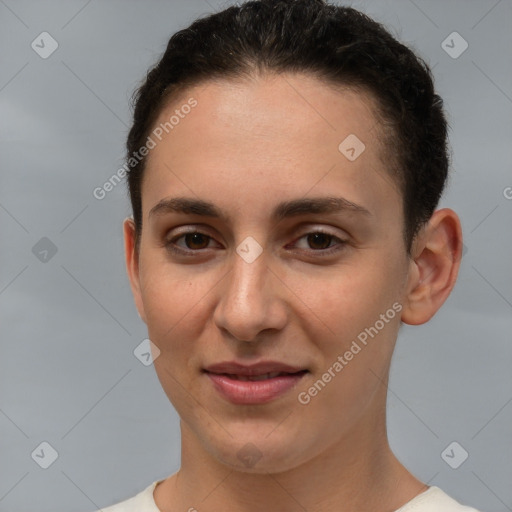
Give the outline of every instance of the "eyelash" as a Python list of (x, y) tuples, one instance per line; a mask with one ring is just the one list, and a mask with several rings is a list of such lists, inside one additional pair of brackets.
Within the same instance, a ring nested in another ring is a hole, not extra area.
[[(337, 245), (332, 246), (325, 249), (311, 249), (310, 252), (317, 254), (323, 257), (329, 256), (343, 249), (347, 242), (334, 235), (322, 230), (316, 230), (305, 233), (296, 240), (298, 241), (312, 234), (321, 234), (327, 236), (332, 241), (338, 242)], [(176, 246), (176, 241), (188, 235), (199, 234), (204, 236), (211, 240), (214, 238), (200, 231), (189, 231), (176, 236), (164, 243), (166, 249), (175, 254), (190, 257), (198, 257), (193, 254), (196, 253), (201, 252), (206, 249), (200, 249), (196, 250), (190, 249), (185, 250)]]

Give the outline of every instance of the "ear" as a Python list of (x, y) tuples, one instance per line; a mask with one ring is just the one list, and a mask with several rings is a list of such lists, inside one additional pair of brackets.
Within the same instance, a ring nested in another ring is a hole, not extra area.
[(430, 320), (443, 304), (453, 289), (458, 274), (462, 252), (462, 232), (460, 220), (453, 210), (446, 208), (435, 211), (428, 223), (421, 231), (415, 239), (412, 249), (412, 259), (410, 266), (401, 319), (404, 323), (414, 325), (422, 324)]
[(125, 256), (127, 272), (132, 292), (137, 310), (140, 317), (147, 324), (141, 293), (139, 270), (139, 255), (136, 251), (135, 246), (135, 226), (133, 218), (127, 217), (123, 223)]

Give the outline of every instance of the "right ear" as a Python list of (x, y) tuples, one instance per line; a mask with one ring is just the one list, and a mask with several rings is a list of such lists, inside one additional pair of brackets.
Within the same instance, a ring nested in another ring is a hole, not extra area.
[(135, 224), (132, 217), (127, 217), (123, 223), (125, 256), (126, 266), (128, 276), (137, 311), (141, 319), (147, 324), (146, 316), (142, 299), (141, 293), (139, 269), (139, 255), (136, 251), (135, 246)]

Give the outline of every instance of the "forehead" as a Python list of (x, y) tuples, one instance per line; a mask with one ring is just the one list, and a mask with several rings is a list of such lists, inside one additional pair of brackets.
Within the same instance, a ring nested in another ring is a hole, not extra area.
[(356, 200), (365, 187), (367, 199), (375, 204), (389, 199), (396, 191), (383, 162), (383, 147), (373, 96), (361, 90), (330, 86), (309, 75), (281, 74), (248, 79), (209, 81), (181, 92), (160, 112), (151, 135), (156, 145), (149, 153), (143, 185), (143, 214), (165, 196), (191, 194), (221, 202), (229, 199), (232, 207), (241, 208), (251, 205), (263, 208), (279, 195), (281, 199), (296, 198), (297, 194), (305, 195), (314, 188), (317, 193), (338, 190)]
[[(163, 131), (163, 138), (172, 139), (170, 132), (177, 138), (193, 128), (198, 140), (207, 135), (208, 141), (235, 142), (237, 147), (243, 147), (245, 143), (255, 144), (259, 138), (262, 144), (253, 147), (255, 151), (261, 148), (267, 152), (277, 147), (282, 154), (282, 143), (300, 140), (303, 146), (318, 149), (320, 140), (325, 147), (329, 142), (332, 149), (337, 150), (338, 142), (349, 134), (358, 134), (361, 138), (371, 134), (374, 150), (378, 139), (375, 97), (364, 89), (340, 85), (328, 84), (309, 74), (268, 74), (236, 79), (221, 79), (211, 80), (181, 91), (162, 109), (154, 125), (163, 127), (172, 117), (172, 129)], [(193, 97), (197, 102), (197, 106), (190, 110), (187, 105)], [(188, 150), (191, 144), (187, 144), (183, 149)]]

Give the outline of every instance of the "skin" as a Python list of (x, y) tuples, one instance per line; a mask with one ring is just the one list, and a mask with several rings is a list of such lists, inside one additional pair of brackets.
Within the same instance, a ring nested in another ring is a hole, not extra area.
[[(438, 210), (415, 238), (410, 257), (403, 242), (402, 196), (386, 169), (386, 151), (380, 141), (373, 97), (361, 91), (330, 87), (312, 76), (295, 74), (263, 75), (249, 79), (209, 81), (189, 89), (163, 109), (155, 125), (163, 122), (192, 96), (199, 104), (150, 152), (142, 188), (143, 225), (139, 254), (134, 250), (135, 230), (131, 217), (124, 222), (126, 264), (136, 307), (160, 353), (153, 363), (162, 387), (180, 416), (182, 450), (180, 470), (155, 487), (154, 499), (161, 512), (195, 509), (201, 512), (224, 510), (336, 511), (365, 510), (393, 511), (428, 488), (404, 467), (389, 449), (386, 431), (386, 384), (400, 322), (417, 325), (428, 321), (446, 300), (456, 280), (463, 245), (459, 218), (451, 209)], [(221, 397), (202, 370), (206, 365), (236, 359), (249, 363), (271, 359), (310, 370), (297, 387), (265, 405), (234, 405)], [(298, 393), (308, 390), (366, 328), (372, 326), (396, 302), (403, 308), (306, 406), (298, 402)], [(343, 197), (370, 212), (306, 213), (276, 222), (269, 217), (275, 205), (286, 200), (327, 196)], [(212, 202), (226, 214), (227, 220), (173, 212), (149, 217), (149, 212), (161, 199), (180, 196)], [(355, 134), (367, 146), (358, 158), (351, 162), (337, 148), (349, 134)], [(264, 250), (256, 260), (249, 264), (235, 250), (250, 235)], [(262, 457), (249, 468), (236, 455), (250, 442)], [(171, 240), (193, 256), (178, 256), (164, 246)], [(195, 240), (181, 236), (187, 228), (207, 235)], [(331, 235), (314, 243), (307, 235), (320, 230)]]

